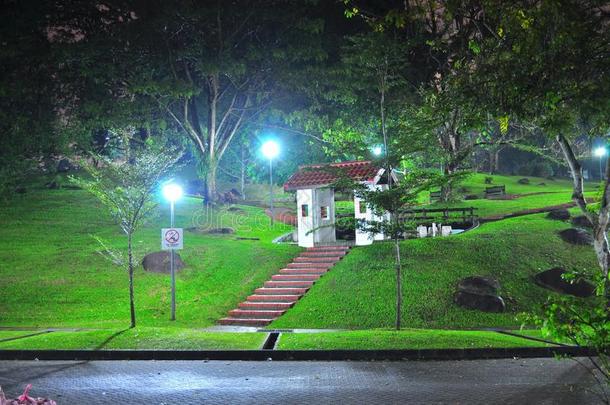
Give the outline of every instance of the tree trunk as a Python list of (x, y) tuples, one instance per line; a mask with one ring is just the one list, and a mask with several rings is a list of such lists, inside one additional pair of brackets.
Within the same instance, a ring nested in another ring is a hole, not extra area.
[(607, 236), (607, 229), (610, 218), (610, 164), (606, 164), (606, 178), (604, 186), (604, 192), (600, 201), (599, 214), (596, 215), (588, 209), (588, 205), (584, 195), (584, 182), (582, 166), (575, 156), (571, 147), (568, 141), (563, 135), (558, 135), (557, 140), (562, 150), (564, 157), (568, 164), (573, 181), (573, 199), (583, 214), (593, 225), (594, 249), (604, 282), (604, 289), (603, 293), (606, 301), (606, 307), (610, 310), (610, 281), (608, 272), (610, 257), (610, 247)]
[(129, 288), (130, 310), (130, 328), (134, 328), (136, 325), (136, 319), (134, 299), (134, 268), (133, 264), (132, 241), (132, 235), (130, 232), (128, 235), (128, 262), (129, 284)]
[[(446, 202), (450, 200), (453, 189), (453, 185), (451, 179), (441, 186), (441, 197), (439, 201)], [(446, 163), (443, 168), (445, 176), (451, 176), (457, 172), (458, 162), (453, 160)]]
[(399, 240), (400, 239), (396, 238), (394, 239), (395, 245), (396, 275), (396, 319), (395, 324), (396, 330), (400, 330), (401, 328), (402, 299), (401, 261)]
[(205, 187), (204, 204), (213, 204), (218, 200), (218, 196), (216, 184), (216, 178), (218, 165), (216, 161), (210, 161), (208, 164), (205, 180)]
[(241, 158), (240, 163), (240, 186), (241, 198), (242, 200), (246, 200), (245, 189), (245, 183), (246, 171), (247, 165), (245, 155), (245, 149), (243, 144), (242, 142), (240, 149), (241, 156), (239, 157)]
[(492, 150), (489, 151), (489, 169), (488, 171), (490, 175), (493, 175), (497, 169), (497, 156), (498, 156), (496, 151), (492, 149)]

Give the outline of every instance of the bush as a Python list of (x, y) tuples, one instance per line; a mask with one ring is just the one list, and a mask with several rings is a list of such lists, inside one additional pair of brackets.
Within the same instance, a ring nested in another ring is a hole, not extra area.
[(486, 178), (485, 176), (484, 183), (487, 184), (493, 184), (493, 177), (489, 176), (487, 176)]

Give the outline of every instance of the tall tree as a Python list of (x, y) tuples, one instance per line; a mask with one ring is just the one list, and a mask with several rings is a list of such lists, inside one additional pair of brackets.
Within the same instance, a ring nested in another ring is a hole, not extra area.
[[(287, 86), (308, 62), (323, 59), (324, 53), (317, 44), (324, 25), (315, 15), (317, 1), (275, 0), (201, 1), (160, 1), (117, 0), (96, 4), (80, 5), (70, 12), (56, 11), (58, 26), (69, 26), (71, 31), (82, 32), (82, 38), (71, 46), (64, 46), (71, 68), (67, 80), (78, 89), (83, 75), (99, 97), (93, 101), (90, 118), (103, 115), (106, 107), (112, 108), (114, 101), (127, 100), (149, 112), (149, 117), (157, 116), (149, 109), (152, 104), (162, 116), (147, 120), (162, 129), (170, 128), (181, 135), (185, 146), (189, 146), (198, 162), (199, 174), (205, 181), (206, 202), (216, 201), (216, 176), (219, 162), (242, 128), (280, 100), (279, 92), (285, 97)], [(79, 100), (90, 99), (91, 92), (81, 88)], [(80, 113), (84, 103), (79, 103)]]
[(161, 151), (153, 148), (140, 148), (140, 150), (127, 149), (123, 159), (114, 160), (98, 155), (92, 160), (81, 160), (81, 165), (89, 177), (72, 177), (73, 182), (96, 197), (106, 208), (116, 221), (127, 238), (126, 251), (126, 258), (122, 253), (111, 250), (100, 241), (105, 249), (104, 253), (118, 265), (126, 267), (129, 278), (129, 290), (130, 324), (132, 328), (136, 326), (136, 318), (134, 292), (134, 267), (133, 237), (135, 233), (155, 208), (156, 204), (153, 197), (163, 178), (180, 157), (180, 153), (174, 149)]

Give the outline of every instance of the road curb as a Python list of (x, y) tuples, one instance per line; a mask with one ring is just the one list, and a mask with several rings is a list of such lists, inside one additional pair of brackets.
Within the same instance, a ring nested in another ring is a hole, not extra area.
[(464, 360), (554, 357), (558, 355), (575, 356), (595, 356), (594, 350), (584, 347), (529, 347), (525, 348), (451, 349), (391, 350), (238, 350), (216, 351), (176, 350), (0, 350), (0, 360), (22, 360), (71, 361), (75, 360), (88, 361), (121, 360), (210, 360), (273, 361), (390, 361), (413, 360)]

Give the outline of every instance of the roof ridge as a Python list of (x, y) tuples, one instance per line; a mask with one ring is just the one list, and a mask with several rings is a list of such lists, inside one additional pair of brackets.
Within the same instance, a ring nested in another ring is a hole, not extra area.
[(336, 162), (319, 163), (315, 164), (301, 165), (300, 164), (299, 169), (313, 167), (311, 168), (315, 168), (327, 166), (348, 165), (365, 164), (371, 164), (374, 162), (370, 160), (363, 161), (361, 160), (350, 160), (352, 161)]

